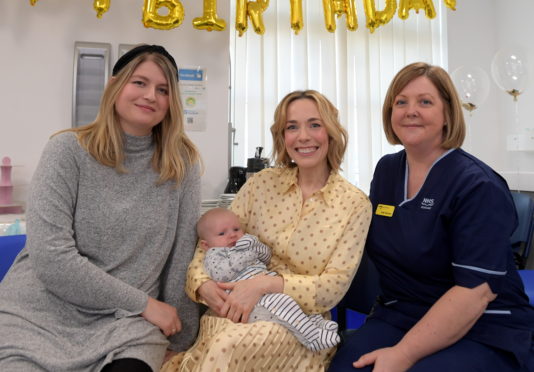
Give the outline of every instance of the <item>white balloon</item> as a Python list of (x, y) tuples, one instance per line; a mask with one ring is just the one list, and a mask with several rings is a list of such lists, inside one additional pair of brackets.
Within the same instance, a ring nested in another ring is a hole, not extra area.
[(528, 81), (528, 68), (526, 56), (520, 48), (503, 48), (496, 53), (492, 60), (491, 69), (493, 79), (499, 88), (513, 96), (516, 101), (518, 96), (525, 91)]
[(463, 107), (468, 111), (472, 111), (479, 107), (486, 99), (489, 93), (490, 85), (488, 74), (481, 68), (476, 66), (461, 66), (453, 71), (451, 74), (452, 79), (460, 98)]

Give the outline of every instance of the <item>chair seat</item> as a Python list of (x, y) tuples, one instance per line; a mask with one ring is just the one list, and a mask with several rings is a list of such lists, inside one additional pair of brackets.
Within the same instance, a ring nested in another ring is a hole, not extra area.
[(522, 279), (525, 289), (526, 294), (529, 298), (530, 304), (534, 306), (534, 270), (518, 270), (518, 272)]

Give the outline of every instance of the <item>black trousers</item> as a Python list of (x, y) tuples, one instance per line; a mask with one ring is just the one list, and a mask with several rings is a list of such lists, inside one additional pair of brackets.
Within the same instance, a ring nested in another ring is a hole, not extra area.
[(140, 360), (132, 358), (125, 358), (123, 359), (118, 359), (113, 361), (105, 366), (104, 367), (101, 372), (153, 372), (151, 368), (144, 362)]

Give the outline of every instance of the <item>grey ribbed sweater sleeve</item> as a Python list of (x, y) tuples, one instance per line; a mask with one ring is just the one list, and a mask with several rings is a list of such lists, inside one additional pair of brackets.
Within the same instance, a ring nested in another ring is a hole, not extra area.
[(73, 134), (69, 139), (66, 135), (53, 137), (46, 146), (32, 181), (27, 216), (27, 247), (34, 272), (47, 289), (63, 300), (86, 309), (108, 312), (120, 309), (133, 313), (139, 313), (143, 311), (148, 300), (146, 293), (107, 273), (80, 254), (75, 237), (73, 217), (77, 203), (80, 173), (80, 163), (82, 151)]
[(199, 323), (199, 305), (195, 303), (185, 294), (185, 279), (188, 266), (193, 256), (197, 241), (196, 224), (200, 214), (200, 173), (198, 164), (186, 174), (181, 186), (177, 230), (172, 250), (161, 279), (162, 296), (161, 300), (176, 307), (182, 324), (182, 331), (169, 338), (171, 344), (169, 348), (176, 351), (183, 351), (192, 345), (197, 335)]

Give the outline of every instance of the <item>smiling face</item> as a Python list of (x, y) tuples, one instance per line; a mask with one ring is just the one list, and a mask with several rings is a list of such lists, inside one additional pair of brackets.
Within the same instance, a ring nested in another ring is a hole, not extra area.
[(442, 99), (437, 89), (431, 81), (425, 76), (420, 76), (413, 80), (404, 87), (394, 99), (391, 116), (392, 129), (403, 145), (407, 150), (416, 148), (430, 150), (441, 149), (443, 140), (443, 131), (445, 123), (444, 106)]
[(159, 66), (151, 60), (147, 60), (138, 66), (120, 93), (115, 104), (115, 109), (119, 117), (122, 130), (128, 134), (136, 136), (144, 136), (150, 134), (153, 128), (163, 120), (169, 109), (169, 89), (167, 81), (163, 72)]
[(327, 131), (319, 112), (316, 103), (310, 99), (305, 98), (301, 99), (297, 99), (290, 103), (287, 108), (287, 114), (286, 125), (284, 131), (284, 138), (285, 148), (289, 156), (298, 166), (300, 170), (318, 171), (323, 172), (328, 170), (327, 155), (328, 155), (329, 139)]
[(201, 239), (200, 242), (205, 249), (215, 247), (233, 247), (236, 243), (244, 234), (237, 216), (233, 213), (229, 211), (221, 211), (217, 210), (209, 216), (205, 216), (209, 218), (209, 219), (203, 221), (199, 233)]

